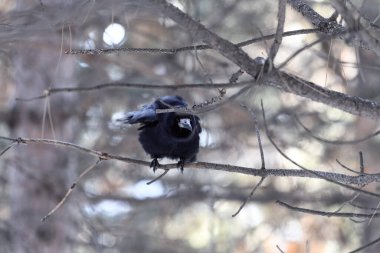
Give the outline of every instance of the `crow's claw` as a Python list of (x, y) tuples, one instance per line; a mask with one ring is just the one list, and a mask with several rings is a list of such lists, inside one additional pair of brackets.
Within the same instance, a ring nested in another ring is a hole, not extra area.
[(160, 165), (157, 159), (158, 158), (154, 158), (151, 163), (150, 166), (150, 168), (154, 168), (153, 169), (154, 174), (155, 172), (156, 171), (159, 166), (160, 168)]
[(185, 162), (185, 160), (180, 159), (177, 164), (177, 168), (179, 168), (182, 174), (183, 174)]

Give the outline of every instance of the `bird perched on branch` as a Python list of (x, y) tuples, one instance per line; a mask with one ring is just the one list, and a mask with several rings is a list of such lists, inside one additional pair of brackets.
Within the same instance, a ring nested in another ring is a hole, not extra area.
[[(140, 131), (139, 136), (139, 140), (143, 148), (153, 159), (150, 165), (154, 172), (160, 165), (157, 159), (165, 157), (173, 159), (179, 159), (178, 165), (182, 173), (185, 162), (192, 162), (196, 160), (196, 155), (199, 149), (199, 134), (202, 130), (197, 116), (186, 111), (187, 105), (181, 96), (165, 96), (157, 99), (151, 104), (144, 105), (140, 110), (127, 113), (121, 118), (117, 120), (123, 123), (130, 124), (140, 123), (142, 125), (138, 128)], [(165, 109), (171, 109), (166, 112)]]

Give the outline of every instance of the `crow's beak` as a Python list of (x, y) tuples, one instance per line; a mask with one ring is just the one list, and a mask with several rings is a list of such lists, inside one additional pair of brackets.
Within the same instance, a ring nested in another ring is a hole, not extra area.
[(183, 118), (179, 120), (178, 125), (181, 129), (182, 128), (189, 130), (191, 133), (192, 129), (191, 123), (190, 119), (186, 118)]

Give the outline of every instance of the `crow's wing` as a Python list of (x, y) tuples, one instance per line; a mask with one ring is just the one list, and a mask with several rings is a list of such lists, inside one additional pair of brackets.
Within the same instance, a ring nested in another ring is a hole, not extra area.
[(116, 120), (126, 124), (145, 123), (152, 122), (156, 120), (156, 115), (157, 117), (155, 110), (157, 109), (154, 102), (153, 104), (144, 105), (140, 110), (126, 113), (125, 112), (124, 116)]
[(170, 106), (177, 107), (186, 107), (187, 105), (185, 101), (181, 97), (177, 96), (165, 96), (159, 98), (151, 104), (144, 105), (140, 110), (127, 113), (121, 118), (117, 120), (125, 124), (146, 123), (150, 123), (156, 121), (157, 119), (156, 109), (164, 109), (172, 107)]

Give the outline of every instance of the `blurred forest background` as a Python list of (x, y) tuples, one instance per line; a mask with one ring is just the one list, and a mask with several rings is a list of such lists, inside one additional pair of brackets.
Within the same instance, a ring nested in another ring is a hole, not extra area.
[[(260, 104), (263, 100), (267, 123), (274, 141), (287, 156), (308, 169), (355, 176), (361, 165), (364, 173), (379, 173), (380, 137), (374, 136), (360, 142), (338, 143), (342, 141), (362, 139), (378, 130), (378, 119), (351, 114), (333, 107), (271, 86), (255, 84), (250, 74), (234, 75), (241, 67), (216, 50), (196, 50), (192, 48), (174, 53), (139, 50), (69, 52), (78, 49), (87, 50), (129, 48), (146, 48), (169, 49), (199, 45), (205, 43), (190, 30), (169, 18), (160, 6), (161, 1), (145, 0), (0, 0), (0, 136), (14, 138), (42, 138), (73, 143), (93, 150), (150, 162), (150, 158), (139, 145), (137, 127), (121, 128), (111, 121), (117, 113), (134, 110), (160, 96), (177, 94), (183, 96), (191, 106), (204, 103), (220, 96), (220, 89), (211, 86), (218, 83), (232, 84), (246, 81), (251, 86), (234, 99), (228, 100), (244, 86), (229, 87), (221, 100), (224, 104), (213, 103), (216, 107), (199, 115), (203, 129), (198, 161), (261, 169), (261, 161), (254, 120), (250, 110), (255, 113), (258, 122), (267, 169), (301, 169), (280, 154), (266, 136)], [(110, 159), (93, 166), (98, 158), (86, 152), (52, 144), (18, 143), (2, 138), (0, 145), (0, 179), (0, 252), (75, 252), (79, 253), (154, 252), (158, 253), (183, 252), (283, 252), (290, 253), (349, 252), (380, 239), (380, 224), (376, 213), (380, 203), (379, 198), (351, 190), (319, 178), (267, 176), (236, 217), (232, 217), (261, 178), (240, 173), (189, 166), (182, 175), (176, 168), (152, 184), (146, 185), (163, 171), (154, 172), (147, 166)], [(305, 2), (326, 19), (331, 18), (347, 30), (342, 36), (329, 36), (294, 8), (287, 4), (284, 31), (317, 30), (283, 37), (273, 66), (327, 89), (379, 103), (380, 37), (380, 4), (378, 0), (316, 1)], [(260, 40), (263, 36), (277, 34), (279, 1), (243, 0), (173, 0), (168, 1), (208, 29), (228, 41), (235, 43), (258, 38), (241, 48), (253, 59), (268, 56), (274, 38)], [(277, 204), (277, 200), (299, 207), (326, 212), (368, 214), (360, 217), (338, 217), (298, 212)], [(40, 221), (61, 199), (82, 172), (91, 166), (95, 167), (80, 180), (69, 197), (55, 213), (45, 221)], [(47, 93), (50, 89), (72, 87), (87, 88), (105, 84), (112, 85), (101, 88)], [(379, 194), (380, 185), (375, 182), (364, 185), (352, 185)], [(364, 248), (361, 252), (379, 252), (379, 244)], [(176, 87), (185, 84), (200, 84), (206, 87), (184, 88)], [(144, 87), (143, 84), (167, 86), (167, 88)], [(323, 138), (328, 141), (317, 140), (313, 135)], [(40, 99), (20, 100), (40, 96)], [(165, 159), (162, 164), (174, 162)], [(360, 150), (364, 159), (360, 162)], [(132, 87), (122, 84), (137, 84)]]

